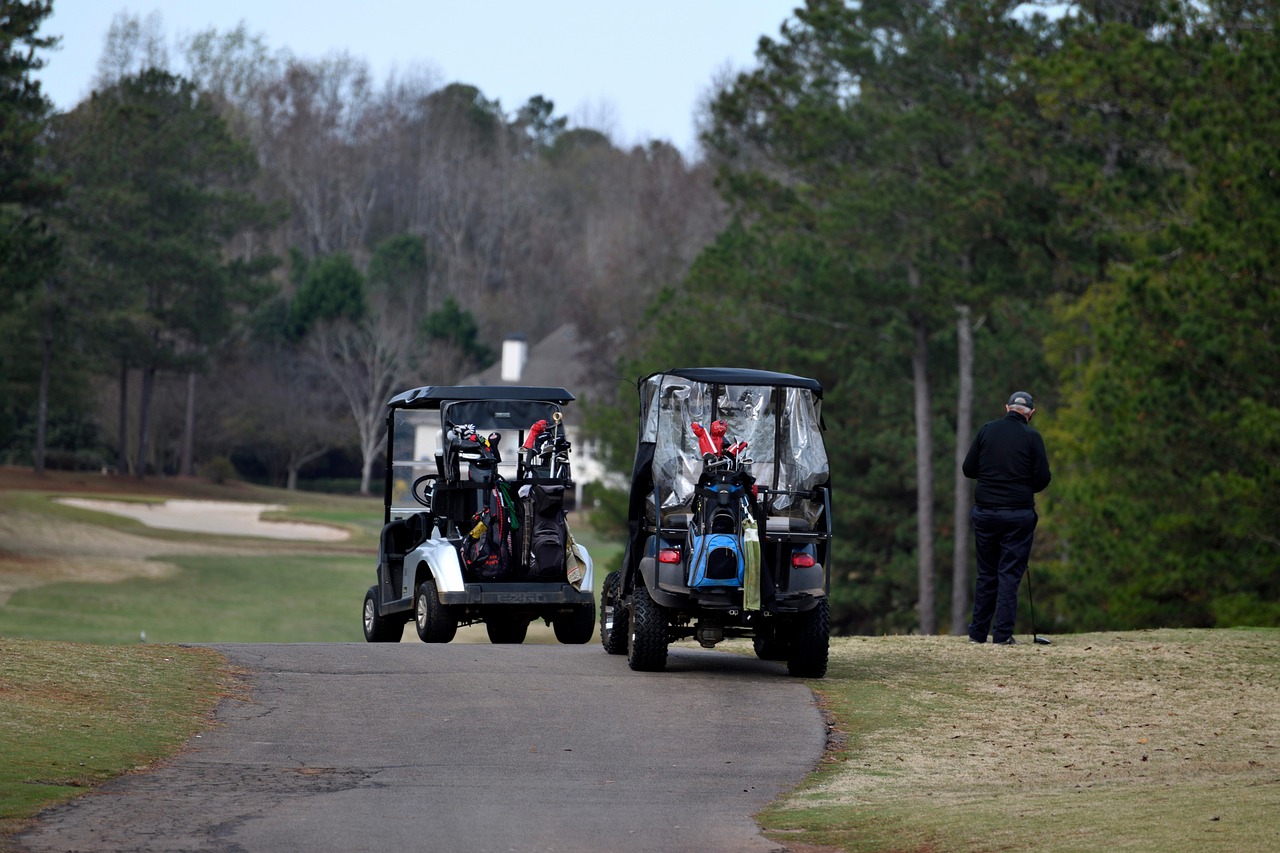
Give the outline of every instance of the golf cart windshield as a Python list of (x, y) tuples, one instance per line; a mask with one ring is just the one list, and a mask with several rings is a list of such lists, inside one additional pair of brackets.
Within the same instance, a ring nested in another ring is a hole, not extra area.
[(389, 423), (387, 519), (421, 511), (423, 505), (414, 497), (412, 485), (433, 472), (449, 482), (467, 476), (464, 435), (472, 432), (488, 439), (495, 434), (500, 438), (491, 448), (497, 464), (496, 471), (508, 479), (518, 479), (520, 450), (531, 428), (540, 421), (550, 426), (561, 423), (562, 403), (574, 399), (566, 390), (555, 388), (496, 388), (473, 386), (451, 387), (439, 386), (411, 390), (390, 400)]
[(689, 509), (705, 462), (692, 426), (695, 422), (705, 428), (718, 419), (726, 425), (724, 445), (747, 442), (740, 455), (758, 486), (772, 490), (766, 502), (770, 514), (793, 516), (814, 524), (823, 506), (805, 494), (829, 480), (828, 459), (821, 436), (820, 394), (808, 387), (759, 384), (733, 384), (729, 375), (726, 382), (705, 382), (666, 372), (648, 377), (640, 389), (643, 411), (641, 442), (653, 443), (653, 477), (662, 513)]

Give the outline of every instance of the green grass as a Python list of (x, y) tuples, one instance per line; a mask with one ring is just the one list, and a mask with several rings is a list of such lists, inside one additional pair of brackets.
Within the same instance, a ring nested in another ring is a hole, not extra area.
[(0, 849), (5, 835), (20, 829), (41, 809), (82, 794), (86, 789), (128, 771), (142, 768), (177, 751), (193, 735), (208, 728), (210, 712), (229, 684), (222, 657), (210, 650), (151, 645), (121, 647), (0, 639)]
[[(363, 498), (356, 506), (332, 506), (304, 504), (292, 505), (286, 511), (271, 511), (263, 514), (264, 520), (275, 520), (323, 523), (345, 528), (352, 532), (352, 539), (345, 543), (349, 546), (371, 548), (376, 553), (378, 535), (382, 527), (382, 508), (381, 503)], [(345, 499), (343, 503), (352, 503), (354, 499)]]
[(165, 557), (177, 570), (162, 578), (135, 578), (114, 583), (65, 582), (15, 592), (0, 612), (0, 636), (96, 643), (136, 643), (144, 632), (148, 642), (176, 643), (361, 641), (360, 613), (365, 589), (373, 583), (375, 556), (357, 557), (323, 555), (291, 556), (269, 555), (246, 557), (197, 556)]
[[(264, 642), (361, 642), (360, 612), (365, 591), (374, 581), (374, 552), (362, 557), (336, 555), (224, 557), (183, 556), (163, 558), (177, 570), (161, 578), (136, 578), (109, 584), (74, 582), (58, 583), (16, 592), (0, 610), (0, 636), (96, 643), (132, 643), (145, 634), (148, 642), (175, 643)], [(575, 530), (575, 539), (591, 552), (596, 570), (595, 587), (598, 591), (604, 573), (616, 566), (621, 557), (621, 546), (593, 540), (590, 534), (579, 537)]]

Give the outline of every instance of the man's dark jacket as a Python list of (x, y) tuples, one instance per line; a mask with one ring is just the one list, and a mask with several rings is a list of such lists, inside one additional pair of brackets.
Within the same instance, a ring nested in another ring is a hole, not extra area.
[(1052, 478), (1044, 444), (1040, 435), (1021, 414), (1011, 411), (1003, 418), (986, 423), (979, 431), (962, 465), (964, 476), (978, 481), (975, 490), (975, 504), (982, 508), (1035, 508), (1034, 494), (1045, 489)]

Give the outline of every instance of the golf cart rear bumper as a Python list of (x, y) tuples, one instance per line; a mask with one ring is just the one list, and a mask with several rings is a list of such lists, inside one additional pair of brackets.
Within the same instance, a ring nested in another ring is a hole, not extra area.
[(580, 591), (566, 583), (553, 584), (543, 583), (467, 583), (464, 591), (439, 593), (441, 603), (447, 605), (504, 604), (514, 605), (523, 604), (577, 605), (594, 603), (594, 593)]

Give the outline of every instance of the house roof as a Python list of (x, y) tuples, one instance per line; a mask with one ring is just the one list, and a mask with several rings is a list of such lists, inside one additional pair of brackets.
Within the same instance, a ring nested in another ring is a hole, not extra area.
[(586, 343), (579, 335), (576, 325), (567, 322), (538, 342), (530, 344), (525, 365), (519, 379), (514, 382), (503, 380), (501, 360), (483, 371), (465, 377), (459, 385), (507, 386), (511, 385), (556, 386), (567, 388), (580, 398), (593, 382), (589, 379), (586, 361)]

